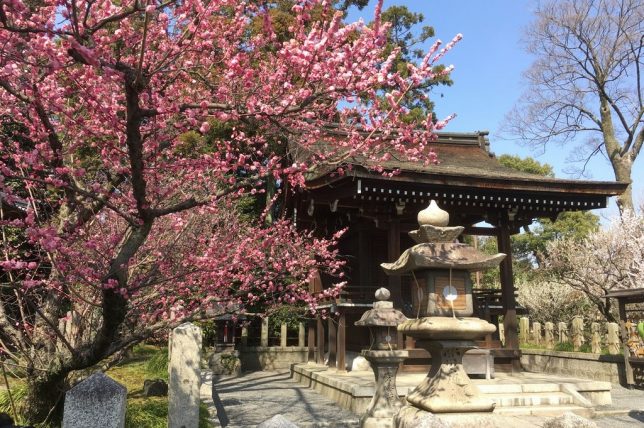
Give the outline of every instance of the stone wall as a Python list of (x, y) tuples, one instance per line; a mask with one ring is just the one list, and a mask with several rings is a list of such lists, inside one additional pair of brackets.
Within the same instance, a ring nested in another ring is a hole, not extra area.
[(270, 370), (281, 369), (289, 369), (292, 364), (307, 362), (308, 358), (308, 347), (301, 346), (279, 347), (268, 347), (260, 346), (258, 347), (242, 347), (239, 353), (239, 357), (241, 361), (241, 367), (242, 371)]
[(622, 355), (603, 355), (575, 352), (568, 352), (544, 350), (538, 350), (522, 349), (521, 364), (526, 371), (556, 374), (573, 377), (579, 377), (583, 378), (609, 382), (616, 384), (624, 383), (625, 378), (624, 365), (624, 361)]

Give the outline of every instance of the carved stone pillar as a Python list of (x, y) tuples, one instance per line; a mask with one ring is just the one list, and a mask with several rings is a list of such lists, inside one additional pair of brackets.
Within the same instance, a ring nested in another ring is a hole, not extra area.
[(362, 354), (371, 364), (372, 369), (374, 373), (376, 383), (374, 395), (366, 411), (360, 421), (361, 428), (388, 428), (393, 427), (393, 417), (404, 405), (403, 400), (399, 398), (396, 386), (396, 376), (401, 362), (408, 357), (408, 351), (403, 351), (363, 350)]

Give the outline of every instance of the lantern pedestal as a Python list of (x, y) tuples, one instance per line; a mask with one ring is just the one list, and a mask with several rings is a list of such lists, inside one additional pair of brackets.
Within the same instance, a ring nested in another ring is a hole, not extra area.
[(399, 398), (396, 386), (396, 377), (399, 366), (402, 361), (408, 357), (408, 351), (386, 350), (363, 350), (361, 354), (370, 362), (376, 380), (375, 392), (365, 414), (360, 420), (360, 427), (365, 428), (389, 428), (393, 427), (393, 417), (404, 405), (403, 400)]
[(470, 380), (463, 367), (463, 355), (468, 350), (476, 348), (474, 340), (495, 331), (495, 326), (483, 320), (477, 318), (427, 317), (415, 320), (409, 320), (399, 325), (398, 330), (417, 339), (416, 345), (428, 350), (432, 357), (432, 364), (428, 376), (406, 397), (408, 404), (394, 418), (394, 426), (399, 428), (412, 426), (422, 412), (439, 413), (493, 412), (495, 404), (492, 400), (483, 397), (477, 388)]
[(492, 400), (482, 397), (478, 389), (471, 381), (464, 369), (462, 360), (464, 353), (468, 350), (476, 348), (476, 344), (472, 341), (446, 340), (435, 341), (417, 342), (417, 344), (430, 352), (432, 356), (432, 365), (428, 375), (407, 397), (409, 404), (423, 410), (433, 413), (476, 412), (489, 412), (493, 411), (495, 404)]

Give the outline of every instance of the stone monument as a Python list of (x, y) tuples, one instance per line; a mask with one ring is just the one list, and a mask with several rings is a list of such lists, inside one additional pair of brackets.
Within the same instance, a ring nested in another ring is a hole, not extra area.
[(498, 327), (499, 339), (502, 344), (505, 345), (505, 334), (504, 327), (503, 323), (499, 323)]
[(63, 421), (62, 428), (123, 428), (125, 423), (127, 389), (122, 385), (101, 372), (96, 372), (69, 390), (65, 395)]
[(500, 263), (506, 254), (487, 255), (465, 244), (453, 242), (463, 232), (464, 227), (448, 227), (450, 216), (432, 201), (429, 207), (418, 214), (419, 229), (409, 234), (418, 244), (406, 250), (396, 262), (380, 264), (388, 275), (410, 274), (426, 298), (417, 302), (420, 318), (407, 320), (398, 326), (398, 330), (416, 339), (416, 345), (427, 349), (432, 357), (431, 369), (427, 376), (407, 397), (408, 405), (402, 408), (394, 419), (395, 426), (409, 426), (408, 418), (417, 418), (419, 412), (444, 413), (475, 412), (491, 412), (494, 408), (494, 402), (481, 396), (476, 386), (472, 384), (463, 367), (462, 361), (464, 352), (477, 347), (474, 340), (481, 339), (496, 330), (495, 326), (481, 319), (472, 317), (473, 309), (470, 273), (494, 267)]
[(558, 325), (558, 330), (559, 336), (558, 343), (567, 343), (568, 341), (568, 330), (567, 323), (563, 322), (559, 322)]
[(522, 344), (526, 344), (529, 342), (530, 338), (529, 317), (521, 317), (519, 320), (519, 337), (520, 341)]
[(393, 302), (389, 301), (390, 293), (386, 288), (381, 288), (376, 291), (375, 296), (377, 300), (373, 305), (373, 309), (366, 311), (355, 325), (369, 327), (371, 338), (371, 344), (369, 350), (363, 350), (361, 355), (368, 360), (374, 373), (376, 382), (375, 392), (365, 414), (360, 420), (360, 427), (365, 428), (389, 428), (393, 426), (393, 417), (403, 405), (403, 401), (398, 396), (396, 385), (396, 376), (400, 364), (408, 355), (408, 351), (397, 350), (397, 326), (408, 319), (401, 312), (393, 308)]
[(601, 345), (600, 324), (594, 321), (591, 325), (591, 334), (592, 332), (591, 341), (591, 349), (592, 353), (599, 354), (601, 353)]
[(169, 351), (170, 357), (168, 366), (169, 374), (168, 411), (168, 428), (199, 427), (199, 416), (201, 373), (200, 365), (201, 359), (202, 333), (199, 327), (191, 323), (184, 323), (172, 330)]
[(585, 342), (584, 333), (584, 326), (583, 319), (579, 316), (575, 316), (572, 321), (572, 332), (573, 351), (579, 351), (581, 347)]
[(534, 322), (533, 324), (532, 331), (532, 335), (533, 343), (536, 345), (540, 345), (542, 341), (541, 327), (541, 323), (539, 322)]
[(621, 349), (621, 344), (619, 336), (619, 327), (617, 323), (611, 322), (606, 324), (607, 330), (607, 343), (608, 353), (612, 355), (619, 354)]
[(545, 345), (546, 349), (550, 350), (554, 349), (555, 344), (554, 333), (554, 324), (551, 322), (546, 322), (545, 325)]

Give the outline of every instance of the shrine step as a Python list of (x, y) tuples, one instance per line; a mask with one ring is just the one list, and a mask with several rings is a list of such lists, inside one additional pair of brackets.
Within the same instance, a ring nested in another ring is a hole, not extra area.
[(561, 386), (557, 383), (518, 383), (512, 384), (490, 383), (477, 383), (476, 385), (481, 392), (485, 394), (510, 394), (533, 393), (550, 393), (561, 392)]
[(583, 417), (593, 417), (593, 410), (591, 409), (573, 405), (543, 405), (541, 406), (530, 406), (498, 407), (494, 409), (494, 414), (505, 415), (524, 415), (547, 416), (560, 416), (566, 412), (571, 412)]
[(540, 392), (536, 393), (523, 393), (517, 394), (513, 393), (505, 394), (485, 394), (496, 403), (496, 408), (505, 407), (529, 406), (556, 405), (570, 405), (574, 403), (573, 398), (568, 394), (561, 392)]

